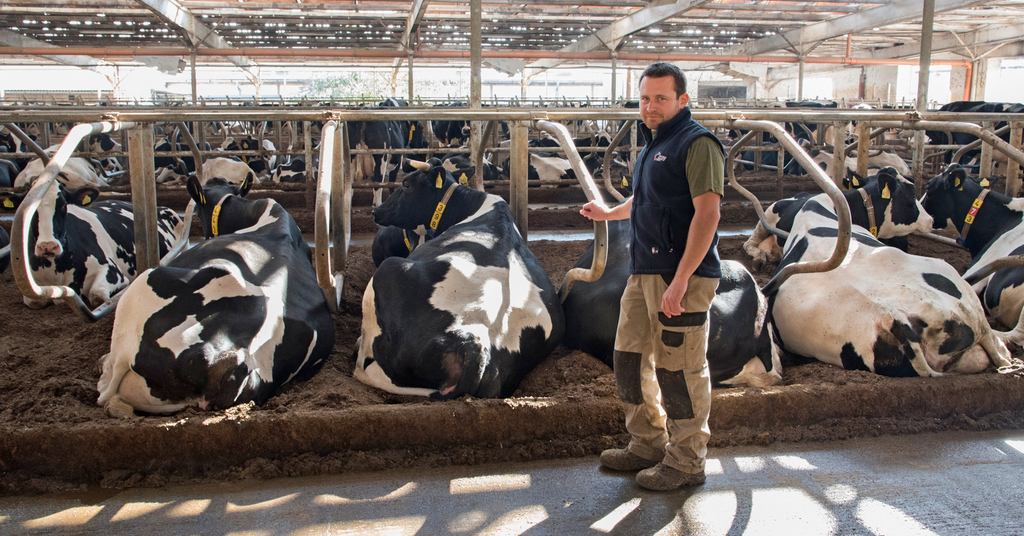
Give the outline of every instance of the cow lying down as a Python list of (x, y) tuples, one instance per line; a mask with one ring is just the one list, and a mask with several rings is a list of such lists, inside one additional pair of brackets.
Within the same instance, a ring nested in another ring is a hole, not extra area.
[[(777, 342), (786, 352), (815, 359), (851, 370), (865, 370), (888, 376), (935, 376), (947, 373), (978, 373), (990, 365), (1008, 365), (1009, 351), (990, 327), (979, 302), (970, 287), (948, 263), (938, 259), (910, 255), (895, 248), (884, 246), (863, 228), (855, 225), (847, 256), (839, 267), (829, 272), (795, 275), (783, 282), (775, 295), (769, 297), (771, 319)], [(779, 269), (798, 261), (822, 261), (830, 257), (836, 243), (837, 219), (831, 200), (824, 194), (809, 198), (797, 215)], [(932, 220), (922, 209), (916, 230), (923, 233), (931, 228)]]
[[(737, 261), (722, 260), (722, 275), (709, 315), (709, 334), (707, 358), (713, 384), (717, 386), (766, 386), (781, 383), (781, 364), (767, 321), (767, 302), (750, 273)], [(613, 368), (612, 355), (619, 315), (619, 304), (629, 276), (629, 253), (628, 246), (629, 220), (609, 221), (608, 254), (605, 270), (601, 278), (593, 282), (577, 281), (563, 303), (566, 325), (564, 343), (568, 348), (584, 350)], [(577, 263), (575, 267), (590, 267), (593, 256), (593, 244)]]
[[(868, 230), (875, 229), (872, 233), (885, 244), (907, 251), (907, 235), (914, 229), (923, 210), (916, 201), (916, 188), (912, 182), (904, 178), (892, 167), (887, 167), (866, 178), (854, 177), (863, 186), (843, 191), (844, 196), (850, 208), (852, 223)], [(785, 240), (777, 237), (766, 229), (759, 220), (751, 236), (743, 245), (744, 250), (752, 257), (752, 266), (758, 270), (769, 264), (775, 264), (780, 261)], [(795, 196), (777, 201), (765, 210), (765, 217), (769, 224), (783, 231), (790, 231), (794, 219), (812, 194), (800, 193)]]
[(116, 308), (110, 352), (101, 358), (102, 374), (98, 383), (99, 402), (111, 416), (130, 418), (135, 410), (151, 413), (170, 413), (194, 404), (203, 409), (224, 408), (251, 401), (261, 405), (290, 380), (310, 377), (330, 354), (334, 341), (334, 325), (322, 290), (318, 287), (309, 248), (294, 220), (279, 203), (269, 199), (249, 200), (243, 198), (252, 183), (245, 181), (240, 189), (219, 178), (210, 178), (204, 187), (192, 176), (186, 188), (195, 201), (207, 240), (184, 252), (168, 264), (145, 271), (131, 284)]
[[(982, 268), (994, 261), (1008, 256), (1024, 254), (1024, 198), (1011, 198), (1001, 193), (986, 188), (987, 183), (969, 177), (965, 168), (957, 164), (951, 164), (948, 169), (928, 182), (922, 203), (933, 217), (935, 229), (952, 228), (960, 235), (962, 245), (970, 251), (973, 263), (963, 276), (968, 279)], [(1001, 324), (1009, 328), (1008, 332), (1001, 334), (1006, 340), (1024, 346), (1024, 323), (1022, 319), (1024, 308), (1024, 267), (1017, 266), (1001, 269), (973, 284), (973, 289), (981, 298), (982, 303), (988, 313)]]
[[(110, 300), (112, 296), (129, 284), (136, 276), (134, 225), (134, 217), (131, 203), (117, 200), (96, 201), (100, 191), (90, 186), (68, 191), (59, 181), (54, 181), (47, 191), (30, 223), (28, 242), (28, 260), (32, 275), (37, 284), (45, 286), (66, 286), (72, 289), (93, 309)], [(167, 253), (184, 230), (180, 217), (169, 207), (157, 207), (158, 249), (161, 258)], [(23, 200), (24, 194), (0, 194), (0, 205), (6, 210), (15, 210)], [(29, 308), (37, 309), (50, 305), (51, 299), (36, 300), (25, 297), (24, 302)]]
[(514, 393), (523, 377), (545, 358), (561, 340), (564, 327), (562, 309), (550, 279), (515, 227), (508, 205), (502, 198), (459, 185), (439, 161), (433, 160), (408, 175), (383, 204), (373, 210), (375, 223), (409, 229), (425, 224), (437, 236), (413, 249), (406, 258), (390, 257), (383, 261), (365, 289), (362, 304), (363, 321), (354, 376), (364, 383), (394, 393), (448, 399), (468, 395), (479, 397), (507, 397)]

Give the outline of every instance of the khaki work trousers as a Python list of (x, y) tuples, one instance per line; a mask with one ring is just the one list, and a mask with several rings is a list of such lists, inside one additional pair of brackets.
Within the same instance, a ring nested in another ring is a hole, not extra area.
[(684, 310), (681, 315), (670, 318), (661, 312), (661, 300), (672, 274), (637, 274), (629, 277), (621, 302), (613, 356), (617, 388), (625, 410), (626, 427), (632, 437), (627, 451), (648, 459), (660, 459), (666, 465), (688, 473), (703, 471), (710, 434), (708, 422), (710, 410), (711, 384), (706, 355), (708, 335), (708, 312), (720, 279), (691, 276), (682, 305)]

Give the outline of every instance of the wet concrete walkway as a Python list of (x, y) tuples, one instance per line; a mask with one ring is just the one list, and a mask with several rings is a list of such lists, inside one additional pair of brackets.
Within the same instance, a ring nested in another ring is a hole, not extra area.
[(121, 491), (105, 490), (74, 494), (0, 498), (0, 534), (152, 535), (175, 534), (276, 536), (281, 535), (463, 535), (689, 534), (702, 535), (1024, 535), (1024, 523), (1019, 512), (1024, 500), (1024, 430), (980, 433), (960, 432), (815, 443), (711, 449), (705, 486), (668, 493), (647, 492), (633, 484), (632, 475), (599, 470), (596, 457), (516, 464), (403, 471)]

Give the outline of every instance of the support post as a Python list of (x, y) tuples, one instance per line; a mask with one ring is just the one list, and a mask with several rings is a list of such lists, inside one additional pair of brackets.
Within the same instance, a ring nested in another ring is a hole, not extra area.
[(528, 240), (528, 188), (527, 184), (529, 159), (528, 132), (526, 124), (521, 121), (515, 121), (511, 123), (510, 164), (511, 168), (510, 177), (510, 189), (509, 194), (512, 217), (524, 240)]
[[(980, 155), (979, 177), (988, 177), (992, 175), (992, 163), (993, 149), (991, 145), (987, 143), (982, 143)], [(982, 128), (989, 130), (994, 130), (994, 123), (992, 122), (986, 121), (981, 123)]]
[[(1006, 176), (1006, 187), (1005, 194), (1011, 197), (1018, 197), (1021, 188), (1020, 165), (1015, 160), (1008, 158), (1008, 164)], [(1024, 122), (1012, 122), (1011, 126), (1010, 145), (1014, 148), (1019, 150), (1022, 145), (1022, 138), (1024, 138)]]
[(137, 274), (159, 263), (159, 237), (157, 227), (157, 218), (154, 157), (153, 156), (154, 138), (152, 126), (147, 124), (129, 130), (129, 168), (134, 219), (136, 266)]
[(858, 137), (857, 160), (857, 173), (861, 176), (867, 176), (868, 170), (869, 151), (870, 145), (870, 136), (871, 128), (869, 123), (861, 120), (858, 124)]
[(832, 123), (833, 129), (833, 138), (832, 142), (834, 154), (833, 155), (833, 173), (832, 180), (837, 187), (841, 188), (846, 172), (845, 160), (846, 156), (845, 145), (845, 122), (836, 121)]

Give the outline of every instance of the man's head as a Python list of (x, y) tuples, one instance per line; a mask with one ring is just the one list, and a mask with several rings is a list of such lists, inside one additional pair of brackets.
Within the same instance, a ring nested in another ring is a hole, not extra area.
[(671, 119), (688, 103), (687, 84), (684, 73), (677, 67), (668, 63), (660, 62), (649, 65), (642, 73), (640, 79), (640, 110), (641, 118), (647, 127), (656, 130), (659, 124)]

